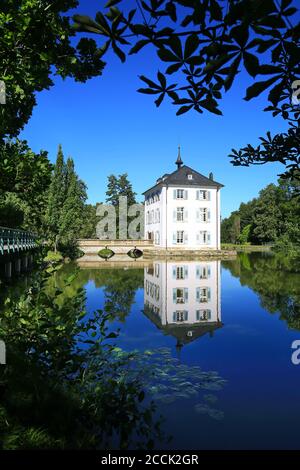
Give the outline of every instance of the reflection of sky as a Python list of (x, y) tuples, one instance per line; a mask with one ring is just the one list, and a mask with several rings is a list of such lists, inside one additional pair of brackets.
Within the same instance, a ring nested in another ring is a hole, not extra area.
[[(173, 443), (173, 448), (299, 448), (298, 429), (300, 417), (300, 368), (291, 364), (291, 344), (294, 339), (300, 339), (300, 332), (289, 330), (285, 322), (280, 320), (278, 314), (270, 314), (261, 308), (259, 297), (248, 288), (240, 285), (239, 280), (231, 276), (230, 271), (222, 269), (222, 316), (223, 328), (215, 331), (213, 337), (206, 335), (183, 347), (180, 353), (180, 362), (190, 365), (198, 365), (205, 371), (215, 370), (228, 382), (223, 389), (215, 394), (219, 398), (214, 407), (224, 412), (224, 420), (215, 420), (204, 414), (196, 414), (194, 406), (198, 401), (183, 399), (169, 405), (162, 405), (162, 411), (167, 420), (166, 426), (175, 436)], [(161, 347), (170, 347), (176, 357), (176, 339), (165, 335), (142, 313), (144, 296), (143, 289), (136, 291), (135, 302), (125, 323), (117, 323), (121, 330), (118, 344), (128, 350), (136, 348), (140, 350)], [(104, 298), (101, 289), (96, 289), (90, 281), (87, 286), (88, 300), (88, 308), (92, 310), (103, 306)]]

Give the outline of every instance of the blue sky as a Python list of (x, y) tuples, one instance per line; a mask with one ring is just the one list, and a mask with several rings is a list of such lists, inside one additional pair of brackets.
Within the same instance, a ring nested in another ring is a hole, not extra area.
[[(206, 112), (201, 115), (192, 111), (179, 117), (175, 116), (176, 108), (167, 100), (157, 110), (152, 96), (144, 95), (135, 92), (142, 84), (137, 76), (143, 74), (151, 78), (155, 78), (158, 68), (163, 69), (149, 48), (141, 54), (131, 56), (123, 65), (116, 56), (110, 55), (106, 56), (107, 65), (103, 75), (84, 84), (79, 84), (70, 79), (55, 78), (55, 87), (37, 94), (37, 105), (30, 120), (21, 135), (35, 151), (48, 150), (51, 161), (55, 161), (58, 144), (62, 144), (65, 156), (72, 156), (78, 173), (88, 186), (88, 196), (91, 203), (104, 200), (108, 175), (127, 172), (135, 190), (141, 199), (141, 193), (153, 184), (158, 177), (164, 173), (174, 171), (178, 145), (180, 142), (183, 162), (206, 176), (211, 170), (216, 180), (226, 185), (222, 190), (222, 215), (227, 216), (243, 202), (255, 197), (262, 188), (271, 182), (275, 182), (283, 167), (275, 164), (245, 168), (233, 167), (228, 156), (232, 148), (239, 148), (249, 143), (255, 145), (259, 143), (258, 136), (264, 136), (269, 129), (272, 133), (284, 131), (286, 126), (282, 120), (264, 112), (266, 94), (247, 103), (244, 99), (246, 86), (254, 82), (253, 78), (241, 73), (232, 89), (225, 96), (221, 104), (223, 116), (216, 116)], [(81, 13), (94, 14), (101, 1), (82, 2)]]

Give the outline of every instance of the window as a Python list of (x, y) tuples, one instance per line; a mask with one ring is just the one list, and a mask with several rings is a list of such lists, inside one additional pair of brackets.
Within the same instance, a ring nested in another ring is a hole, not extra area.
[(199, 279), (209, 279), (211, 275), (210, 265), (200, 265), (196, 267), (196, 278)]
[(210, 232), (206, 231), (201, 231), (197, 233), (196, 238), (198, 244), (204, 244), (209, 245), (211, 243), (211, 239)]
[(184, 267), (182, 266), (177, 266), (176, 271), (176, 279), (178, 280), (186, 278), (184, 276)]
[(184, 208), (182, 207), (177, 207), (177, 216), (176, 220), (179, 221), (184, 221)]
[(183, 189), (173, 189), (173, 199), (183, 199), (187, 200), (188, 198), (188, 191)]
[(176, 240), (178, 244), (183, 244), (184, 242), (184, 231), (177, 231), (177, 240)]
[(159, 301), (160, 297), (160, 290), (159, 286), (156, 286), (155, 289), (155, 300), (158, 301)]
[(173, 265), (172, 268), (172, 278), (175, 279), (180, 280), (187, 279), (188, 277), (188, 266), (186, 265)]
[(210, 288), (206, 287), (197, 287), (196, 292), (196, 298), (197, 302), (204, 303), (206, 303), (210, 301), (211, 295)]
[(159, 223), (160, 221), (160, 211), (158, 208), (156, 211), (156, 222)]
[(193, 179), (193, 175), (192, 174), (188, 174), (188, 179), (191, 180)]
[(196, 193), (196, 199), (199, 200), (210, 200), (210, 191), (206, 190), (198, 190)]
[(211, 319), (211, 310), (207, 309), (202, 309), (204, 310), (197, 310), (196, 313), (196, 317), (197, 321), (207, 321)]
[(179, 303), (184, 303), (184, 290), (182, 289), (176, 289), (176, 301), (177, 305)]
[(173, 320), (177, 322), (181, 322), (189, 320), (188, 319), (188, 312), (186, 311), (177, 311), (173, 313), (175, 314), (174, 315)]
[(160, 232), (158, 231), (156, 231), (155, 236), (155, 244), (159, 245), (160, 243)]
[(200, 302), (203, 303), (207, 302), (208, 300), (208, 289), (206, 288), (202, 288), (200, 291)]
[(160, 266), (157, 262), (155, 265), (155, 276), (158, 278), (160, 274)]
[(197, 212), (196, 217), (197, 221), (204, 222), (210, 222), (210, 210), (207, 208), (201, 208), (197, 210)]
[(187, 302), (188, 302), (188, 288), (173, 288), (173, 303), (178, 304), (183, 304)]

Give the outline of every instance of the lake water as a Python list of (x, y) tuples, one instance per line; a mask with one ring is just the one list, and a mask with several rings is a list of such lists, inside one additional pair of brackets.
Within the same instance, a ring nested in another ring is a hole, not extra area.
[(131, 267), (80, 269), (75, 285), (83, 285), (86, 291), (88, 311), (104, 309), (111, 313), (112, 319), (110, 326), (112, 330), (121, 329), (115, 344), (126, 350), (157, 350), (169, 365), (171, 355), (175, 362), (151, 383), (145, 383), (146, 392), (154, 399), (159, 413), (163, 416), (163, 432), (171, 438), (170, 443), (156, 442), (155, 448), (188, 449), (287, 449), (300, 448), (298, 432), (300, 419), (300, 366), (292, 363), (292, 343), (300, 338), (300, 280), (299, 267), (283, 257), (279, 258), (265, 253), (239, 254), (236, 260), (216, 261), (153, 261), (143, 268), (136, 268), (133, 261)]
[[(69, 286), (65, 287), (62, 295), (67, 303), (82, 286), (86, 294), (86, 307), (89, 315), (100, 308), (109, 314), (108, 331), (119, 331), (118, 336), (110, 341), (125, 351), (138, 351), (134, 364), (134, 371), (143, 383), (145, 399), (140, 406), (147, 405), (152, 400), (155, 405), (155, 419), (161, 419), (161, 438), (156, 438), (154, 444), (155, 449), (299, 449), (300, 393), (300, 342), (300, 259), (266, 253), (240, 253), (236, 259), (203, 261), (177, 260), (154, 260), (148, 263), (133, 261), (112, 268), (108, 262), (94, 268), (81, 268)], [(51, 277), (49, 288), (65, 286), (63, 281), (76, 271), (75, 264), (69, 263)], [(18, 298), (26, 286), (31, 286), (31, 277), (18, 279), (8, 290), (2, 290), (2, 303), (6, 296)], [(11, 393), (18, 395), (19, 387), (27, 393), (25, 385), (15, 385), (13, 379)], [(52, 425), (52, 415), (46, 413), (42, 427)], [(299, 341), (299, 353), (291, 347), (295, 341)], [(30, 423), (34, 417), (33, 413), (28, 416)]]

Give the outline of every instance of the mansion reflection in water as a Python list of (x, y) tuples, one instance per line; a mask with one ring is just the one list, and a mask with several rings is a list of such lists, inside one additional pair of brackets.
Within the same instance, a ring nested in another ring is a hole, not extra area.
[(154, 323), (167, 334), (171, 335), (177, 339), (177, 347), (180, 347), (206, 334), (213, 335), (214, 331), (222, 326), (221, 317), (220, 286), (220, 261), (164, 261), (155, 261), (151, 266), (145, 267), (144, 280), (144, 313)]

